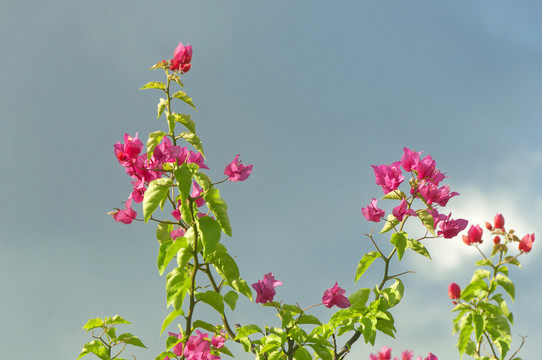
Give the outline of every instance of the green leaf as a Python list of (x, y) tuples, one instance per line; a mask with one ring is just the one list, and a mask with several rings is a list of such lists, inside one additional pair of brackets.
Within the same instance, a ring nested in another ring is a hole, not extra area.
[(190, 115), (186, 114), (172, 114), (173, 118), (172, 116), (173, 121), (180, 123), (188, 129), (192, 134), (196, 134), (196, 125), (194, 121), (192, 120)]
[(376, 325), (376, 329), (380, 331), (393, 338), (395, 338), (396, 329), (395, 329), (393, 320), (388, 320), (379, 318), (377, 321)]
[(195, 110), (197, 111), (197, 110), (192, 100), (185, 92), (181, 91), (178, 91), (172, 95), (173, 98), (177, 98), (188, 104), (190, 106)]
[(160, 143), (163, 138), (165, 134), (163, 131), (156, 131), (151, 133), (150, 132), (149, 137), (146, 145), (147, 147), (147, 158), (150, 160), (152, 158), (154, 150), (155, 150), (156, 146)]
[(294, 360), (312, 360), (312, 357), (308, 351), (302, 346), (301, 346), (295, 351), (294, 356)]
[(175, 300), (178, 301), (174, 305), (175, 309), (180, 309), (180, 308), (188, 290), (190, 287), (190, 278), (187, 274), (185, 270), (181, 268), (174, 268), (171, 272), (167, 274), (166, 280), (167, 302), (166, 306), (172, 305)]
[(362, 288), (357, 290), (349, 296), (349, 300), (351, 304), (351, 309), (355, 310), (359, 310), (365, 307), (368, 299), (370, 295), (371, 290), (367, 288)]
[(231, 227), (227, 211), (227, 204), (220, 196), (219, 190), (211, 186), (208, 191), (203, 194), (203, 197), (207, 204), (208, 208), (212, 211), (221, 227), (223, 232), (227, 235), (231, 237), (232, 233)]
[(432, 235), (436, 236), (434, 230), (434, 219), (427, 209), (422, 209), (424, 210), (417, 210), (416, 212), (418, 216), (422, 223), (425, 227)]
[(318, 345), (313, 345), (311, 344), (309, 345), (322, 360), (332, 360), (332, 355), (331, 350), (324, 346)]
[(230, 291), (224, 295), (224, 302), (230, 307), (232, 311), (235, 310), (236, 303), (238, 299), (238, 295), (234, 290)]
[(301, 313), (301, 310), (299, 306), (297, 305), (284, 304), (282, 307), (283, 310), (286, 311), (290, 312), (294, 314), (298, 314)]
[(214, 326), (204, 321), (200, 320), (196, 320), (193, 324), (193, 328), (195, 329), (197, 328), (201, 328), (213, 333), (218, 333), (219, 331), (216, 326)]
[(195, 134), (188, 132), (182, 132), (176, 137), (178, 138), (182, 138), (186, 140), (189, 143), (203, 155), (204, 155), (204, 153), (201, 141), (199, 137)]
[(519, 267), (522, 268), (522, 267), (519, 261), (515, 257), (511, 256), (507, 256), (505, 259), (506, 262)]
[(508, 293), (512, 300), (513, 302), (515, 298), (515, 287), (512, 281), (507, 277), (499, 273), (496, 277), (496, 281), (498, 285), (502, 286), (507, 293)]
[(174, 241), (172, 240), (167, 241), (161, 244), (158, 257), (157, 264), (160, 276), (161, 276), (173, 258), (181, 248), (187, 247), (187, 241), (185, 237), (180, 237)]
[(193, 164), (183, 163), (174, 171), (174, 175), (176, 180), (180, 195), (180, 199), (181, 203), (185, 203), (190, 193), (190, 189), (192, 184), (192, 178), (197, 171), (199, 170), (199, 166), (197, 164)]
[(177, 261), (178, 267), (183, 268), (185, 268), (188, 262), (193, 256), (191, 249), (187, 248), (182, 248), (178, 251), (177, 256)]
[(163, 242), (171, 240), (171, 236), (170, 235), (171, 231), (173, 231), (173, 224), (159, 223), (157, 226), (156, 232), (156, 236), (159, 243), (162, 244)]
[(391, 230), (397, 225), (399, 224), (399, 222), (393, 214), (388, 214), (388, 218), (384, 225), (383, 229), (379, 232), (381, 233), (385, 233)]
[(159, 89), (165, 91), (166, 87), (164, 83), (162, 82), (150, 82), (140, 88), (140, 90), (147, 89)]
[(102, 327), (104, 323), (102, 318), (95, 318), (93, 319), (89, 319), (87, 322), (83, 327), (87, 332), (92, 329), (100, 327)]
[(244, 279), (238, 278), (240, 279), (233, 280), (231, 284), (230, 284), (233, 288), (246, 297), (252, 302), (253, 298), (252, 297), (252, 292), (250, 288)]
[(206, 216), (196, 219), (198, 225), (198, 229), (200, 234), (204, 249), (204, 259), (211, 252), (214, 250), (215, 246), (219, 243), (221, 235), (221, 228), (218, 222), (214, 219), (208, 216)]
[(382, 197), (382, 199), (401, 200), (405, 198), (406, 198), (406, 194), (400, 190), (396, 189), (386, 194), (386, 195)]
[(471, 282), (478, 280), (482, 280), (486, 278), (489, 279), (490, 275), (490, 273), (488, 270), (482, 269), (477, 269), (473, 275), (472, 279), (471, 277)]
[(102, 342), (97, 340), (94, 340), (85, 344), (84, 344), (83, 348), (77, 360), (86, 355), (90, 353), (94, 354), (99, 358), (103, 360), (110, 360), (108, 353), (106, 348)]
[(458, 345), (458, 349), (460, 353), (461, 356), (465, 351), (469, 342), (470, 336), (474, 329), (472, 325), (472, 314), (469, 313), (467, 316), (463, 317), (461, 321), (459, 334)]
[(356, 283), (363, 274), (369, 267), (376, 258), (381, 257), (380, 253), (376, 251), (373, 251), (368, 253), (364, 254), (358, 265), (355, 276), (355, 281)]
[(168, 178), (159, 178), (150, 182), (148, 187), (144, 194), (143, 205), (144, 221), (145, 219), (146, 224), (164, 197), (166, 197), (169, 189), (172, 183), (172, 180)]
[(299, 324), (309, 324), (322, 325), (322, 324), (319, 319), (312, 315), (301, 314), (297, 322)]
[(224, 302), (222, 296), (218, 293), (214, 291), (210, 290), (204, 293), (200, 293), (196, 294), (197, 299), (200, 300), (214, 308), (214, 309), (222, 315), (224, 314)]
[(470, 282), (461, 292), (461, 299), (468, 301), (474, 296), (476, 295), (478, 291), (484, 290), (484, 291), (488, 290), (488, 286), (487, 283), (480, 279), (473, 281)]
[(475, 332), (475, 336), (476, 342), (478, 342), (483, 334), (484, 326), (484, 318), (482, 315), (478, 314), (475, 313), (473, 316), (473, 320)]
[(410, 248), (417, 253), (430, 259), (431, 259), (430, 255), (428, 251), (422, 243), (416, 240), (412, 239), (408, 239), (408, 247)]
[(161, 98), (157, 106), (157, 119), (160, 118), (160, 117), (162, 114), (167, 105), (167, 101), (165, 99)]
[(123, 334), (122, 334), (117, 337), (117, 341), (123, 342), (134, 346), (146, 348), (146, 347), (137, 336), (133, 335), (129, 333), (125, 333)]
[(160, 333), (160, 336), (166, 328), (170, 325), (172, 321), (176, 319), (178, 317), (183, 315), (184, 313), (182, 309), (176, 310), (178, 309), (174, 309), (171, 313), (167, 315), (163, 322)]
[(493, 265), (491, 259), (481, 259), (483, 260), (476, 261), (475, 265), (478, 266), (491, 266)]
[(230, 285), (233, 281), (239, 279), (240, 273), (237, 264), (231, 256), (225, 252), (221, 251), (215, 251), (207, 255), (206, 260), (214, 265), (215, 268), (219, 275)]
[(390, 242), (394, 245), (397, 250), (397, 252), (399, 260), (401, 260), (407, 247), (407, 235), (406, 233), (401, 231), (401, 232), (393, 234), (390, 240)]
[(196, 180), (203, 190), (207, 190), (212, 187), (212, 183), (210, 179), (206, 174), (200, 172), (196, 172), (194, 176), (195, 176)]
[(238, 340), (249, 336), (252, 334), (259, 332), (263, 334), (262, 330), (256, 325), (250, 324), (251, 325), (246, 325), (238, 329), (237, 333), (234, 339), (234, 340)]
[(105, 323), (106, 325), (121, 324), (132, 324), (120, 316), (118, 315), (116, 315), (112, 317), (106, 317), (105, 319)]
[(376, 338), (376, 325), (377, 321), (374, 317), (370, 316), (367, 316), (362, 318), (361, 323), (363, 327), (362, 332), (364, 337), (365, 343), (371, 343), (371, 345), (374, 345)]
[(167, 351), (165, 351), (163, 352), (157, 356), (154, 360), (163, 360), (167, 357), (169, 357), (171, 359), (175, 359), (176, 355), (174, 353)]

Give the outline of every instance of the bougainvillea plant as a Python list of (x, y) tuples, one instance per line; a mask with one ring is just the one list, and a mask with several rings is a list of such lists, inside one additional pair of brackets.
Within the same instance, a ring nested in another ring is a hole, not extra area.
[[(403, 276), (411, 271), (391, 274), (391, 261), (401, 261), (407, 252), (431, 258), (424, 242), (439, 238), (452, 239), (468, 226), (468, 220), (454, 218), (443, 210), (451, 199), (459, 195), (444, 183), (446, 177), (432, 157), (405, 147), (399, 159), (391, 164), (373, 165), (376, 183), (385, 194), (379, 200), (394, 203), (391, 213), (381, 209), (376, 197), (361, 209), (362, 216), (370, 222), (383, 224), (378, 236), (389, 239), (389, 243), (377, 240), (374, 230), (365, 235), (375, 249), (362, 256), (353, 275), (355, 284), (378, 258), (382, 265), (382, 279), (372, 288), (356, 288), (347, 293), (337, 282), (321, 292), (323, 297), (308, 307), (276, 301), (277, 288), (284, 283), (268, 273), (249, 286), (222, 240), (222, 235), (233, 236), (227, 206), (217, 186), (226, 181), (241, 182), (249, 179), (254, 166), (243, 164), (238, 153), (224, 168), (224, 179), (212, 180), (207, 173), (203, 144), (196, 131), (196, 123), (191, 115), (174, 111), (174, 104), (179, 102), (195, 110), (194, 102), (185, 91), (181, 76), (192, 69), (192, 46), (179, 43), (170, 60), (162, 60), (150, 68), (164, 71), (165, 81), (150, 82), (140, 89), (155, 89), (162, 94), (157, 106), (157, 118), (165, 118), (167, 128), (150, 133), (144, 145), (138, 134), (125, 134), (122, 141), (114, 144), (114, 155), (131, 180), (131, 190), (123, 207), (110, 212), (115, 221), (128, 225), (135, 221), (155, 224), (158, 243), (157, 269), (160, 275), (166, 273), (166, 301), (170, 312), (163, 321), (161, 334), (175, 323), (179, 332), (168, 332), (164, 351), (156, 356), (155, 360), (217, 360), (224, 356), (234, 356), (228, 345), (239, 342), (244, 350), (260, 360), (296, 359), (342, 360), (349, 354), (354, 343), (361, 342), (373, 347), (378, 333), (396, 337), (394, 314), (404, 294)], [(484, 258), (475, 264), (489, 269), (477, 269), (471, 282), (463, 290), (453, 282), (448, 290), (458, 315), (453, 329), (459, 333), (458, 349), (461, 355), (466, 354), (478, 359), (503, 359), (510, 349), (512, 316), (499, 290), (503, 290), (513, 299), (515, 295), (513, 284), (508, 277), (508, 265), (520, 266), (517, 257), (530, 252), (535, 234), (527, 235), (520, 240), (512, 230), (505, 232), (503, 215), (498, 214), (487, 228), (495, 236), (492, 257), (486, 257), (477, 246), (482, 241), (483, 229), (472, 225), (462, 241), (478, 249)], [(90, 319), (83, 328), (95, 339), (85, 344), (79, 358), (91, 353), (103, 360), (118, 359), (128, 345), (145, 347), (137, 337), (128, 333), (117, 335), (116, 325), (129, 323), (120, 316)], [(250, 324), (231, 326), (239, 295), (276, 311), (280, 322), (276, 325)], [(202, 303), (213, 309), (221, 320), (220, 325), (204, 320), (199, 310)], [(335, 311), (325, 322), (309, 312), (320, 304)], [(412, 237), (404, 230), (407, 221), (423, 229), (423, 236)], [(370, 359), (391, 360), (391, 348), (385, 347)], [(518, 242), (519, 255), (508, 255), (509, 246)], [(401, 360), (412, 360), (413, 351), (403, 350)], [(437, 360), (437, 356), (430, 353), (426, 357), (418, 356), (418, 360)], [(141, 203), (142, 216), (132, 207)]]

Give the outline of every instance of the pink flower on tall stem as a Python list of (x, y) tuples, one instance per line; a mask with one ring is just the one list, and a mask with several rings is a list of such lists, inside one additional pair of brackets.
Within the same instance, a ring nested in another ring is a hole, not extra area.
[(180, 71), (181, 73), (185, 73), (189, 71), (191, 67), (192, 50), (192, 46), (188, 45), (184, 46), (181, 41), (174, 52), (173, 58), (170, 62), (170, 67), (169, 67), (171, 71)]
[(348, 308), (351, 304), (348, 298), (344, 296), (345, 290), (339, 287), (337, 283), (331, 288), (326, 290), (322, 298), (323, 305), (330, 308), (336, 305), (341, 308)]
[(450, 299), (455, 300), (460, 298), (461, 296), (461, 288), (457, 284), (452, 282), (449, 286), (448, 288), (448, 292)]
[(250, 175), (253, 169), (253, 165), (244, 166), (238, 159), (240, 155), (239, 153), (231, 163), (226, 166), (224, 173), (228, 178), (229, 180), (233, 182), (246, 180)]

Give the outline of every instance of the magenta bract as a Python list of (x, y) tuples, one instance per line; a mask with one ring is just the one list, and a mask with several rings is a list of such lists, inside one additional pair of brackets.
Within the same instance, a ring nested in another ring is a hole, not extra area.
[(253, 169), (253, 165), (244, 166), (238, 159), (240, 155), (239, 153), (231, 163), (226, 166), (224, 173), (228, 178), (229, 180), (233, 182), (246, 180), (250, 175)]
[(336, 305), (341, 308), (348, 308), (351, 304), (348, 298), (344, 296), (345, 290), (339, 287), (337, 283), (331, 288), (326, 290), (322, 298), (323, 305), (330, 308)]
[(483, 229), (478, 225), (474, 226), (475, 225), (471, 225), (470, 229), (469, 227), (468, 235), (463, 235), (462, 239), (465, 244), (470, 245), (471, 245), (484, 242), (482, 240)]
[(366, 207), (361, 209), (361, 211), (365, 218), (369, 221), (376, 222), (380, 222), (381, 219), (385, 214), (384, 210), (378, 208), (377, 205), (377, 199), (373, 198), (372, 199), (372, 200), (368, 206)]
[(519, 250), (526, 253), (530, 252), (532, 248), (532, 244), (535, 240), (535, 235), (533, 232), (532, 234), (528, 234), (523, 237), (519, 244)]
[(270, 301), (272, 301), (276, 293), (274, 288), (283, 284), (282, 282), (275, 279), (272, 273), (267, 273), (269, 274), (265, 274), (263, 280), (260, 280), (256, 283), (252, 284), (252, 286), (256, 291), (257, 297), (255, 302), (264, 304)]

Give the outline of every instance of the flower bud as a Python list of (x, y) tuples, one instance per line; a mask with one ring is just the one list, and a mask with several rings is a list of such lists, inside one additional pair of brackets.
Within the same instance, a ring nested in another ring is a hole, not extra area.
[(499, 244), (500, 242), (500, 238), (499, 236), (495, 236), (494, 240), (493, 240), (495, 244)]
[(491, 231), (493, 230), (493, 226), (488, 222), (486, 222), (485, 225), (488, 230)]
[(500, 229), (504, 230), (504, 225), (505, 221), (503, 215), (501, 214), (496, 214), (494, 218), (494, 225), (495, 229)]
[(460, 298), (461, 296), (461, 288), (457, 284), (452, 282), (449, 286), (448, 288), (448, 292), (450, 299), (455, 300)]

